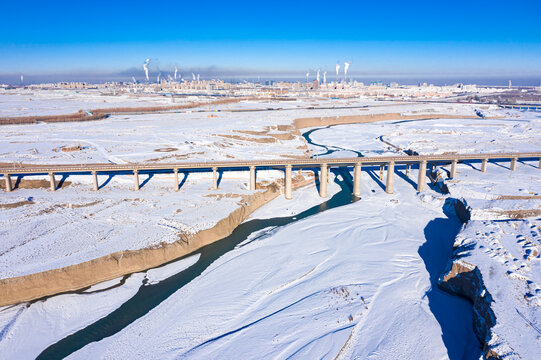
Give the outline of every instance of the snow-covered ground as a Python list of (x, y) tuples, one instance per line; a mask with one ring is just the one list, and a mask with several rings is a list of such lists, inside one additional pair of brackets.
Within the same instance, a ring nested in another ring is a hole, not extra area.
[[(457, 180), (449, 183), (451, 195), (443, 195), (431, 189), (420, 195), (415, 192), (416, 170), (409, 181), (398, 167), (393, 195), (386, 194), (375, 169), (363, 169), (362, 200), (294, 222), (287, 226), (262, 229), (211, 264), (204, 272), (140, 318), (112, 336), (90, 344), (73, 354), (71, 358), (291, 358), (458, 358), (478, 358), (480, 349), (472, 329), (471, 304), (438, 289), (436, 283), (451, 255), (455, 235), (461, 226), (445, 201), (447, 197), (463, 197), (471, 204), (480, 199), (466, 192), (505, 195), (539, 194), (539, 178), (531, 164), (518, 163), (515, 173), (490, 163), (486, 175), (470, 165), (460, 165)], [(116, 176), (97, 193), (91, 191), (90, 179), (70, 177), (75, 183), (54, 193), (41, 189), (20, 189), (2, 196), (2, 205), (31, 200), (32, 204), (0, 208), (1, 237), (5, 247), (0, 253), (6, 260), (1, 277), (61, 266), (122, 248), (137, 248), (172, 240), (179, 235), (170, 229), (203, 229), (229, 213), (239, 199), (224, 197), (218, 202), (207, 194), (246, 194), (246, 175), (226, 175), (218, 192), (209, 190), (211, 183), (209, 175), (190, 176), (178, 194), (172, 192), (172, 175), (156, 175), (138, 192), (131, 191), (132, 177)], [(471, 105), (379, 103), (370, 109), (305, 110), (300, 107), (319, 105), (315, 100), (276, 104), (256, 102), (229, 104), (226, 108), (299, 107), (295, 110), (263, 112), (208, 112), (131, 116), (116, 116), (97, 122), (2, 127), (0, 162), (21, 161), (29, 163), (118, 162), (264, 158), (307, 155), (304, 140), (297, 135), (283, 140), (271, 134), (288, 134), (294, 118), (379, 113), (438, 113), (475, 114)], [(311, 132), (310, 139), (336, 151), (328, 156), (370, 155), (400, 152), (382, 139), (398, 147), (424, 153), (453, 151), (466, 152), (532, 151), (540, 149), (539, 119), (535, 113), (509, 112), (507, 120), (432, 120), (335, 126)], [(102, 311), (77, 310), (68, 324), (62, 319), (57, 330), (46, 333), (69, 301), (78, 301), (77, 309), (82, 309), (88, 295), (61, 295), (33, 304), (0, 309), (0, 346), (10, 350), (13, 357), (30, 358), (46, 347), (116, 309), (133, 291), (126, 285), (96, 294), (95, 302), (104, 302)], [(253, 214), (252, 219), (291, 216), (322, 202), (313, 184), (295, 192), (293, 200), (276, 199)], [(145, 276), (133, 275), (133, 282), (155, 283), (169, 274), (168, 270), (150, 271)], [(538, 264), (532, 258), (527, 278), (537, 284)], [(80, 144), (87, 147), (79, 152), (60, 152), (53, 149)], [(538, 317), (522, 307), (518, 311), (539, 328)], [(501, 267), (501, 258), (490, 255), (484, 265)], [(525, 293), (505, 285), (510, 294), (502, 300), (507, 301)], [(41, 339), (26, 353), (23, 344), (35, 336)], [(121, 301), (108, 301), (113, 291), (122, 291)], [(30, 318), (38, 317), (41, 322), (23, 322), (19, 312)], [(328, 151), (315, 145), (308, 148), (318, 155)], [(173, 272), (193, 263), (189, 261), (171, 267)], [(329, 196), (338, 192), (338, 185), (330, 184)], [(507, 182), (514, 191), (499, 192)], [(523, 337), (521, 345), (530, 346), (531, 338)], [(490, 110), (490, 115), (507, 115), (502, 111)], [(520, 232), (537, 222), (532, 222), (518, 228)], [(347, 100), (350, 105), (370, 102)], [(523, 274), (519, 263), (513, 273)], [(260, 180), (277, 176), (261, 174)], [(260, 143), (252, 139), (274, 138)], [(540, 200), (530, 199), (529, 208)], [(170, 152), (153, 151), (173, 147)], [(502, 230), (511, 234), (512, 225)], [(514, 200), (504, 200), (514, 204), (525, 204)], [(467, 227), (462, 236), (469, 238)]]
[[(53, 193), (45, 189), (20, 189), (3, 195), (2, 204), (22, 204), (14, 207), (0, 209), (0, 278), (8, 278), (73, 265), (123, 250), (135, 250), (178, 241), (181, 236), (194, 235), (197, 231), (210, 228), (241, 205), (244, 196), (255, 192), (247, 189), (248, 178), (243, 174), (228, 173), (222, 179), (219, 190), (212, 190), (212, 172), (198, 175), (189, 175), (179, 192), (175, 192), (173, 175), (158, 175), (153, 177), (138, 191), (133, 191), (133, 178), (128, 175), (117, 175), (98, 192), (92, 191), (92, 184), (76, 182), (67, 187)], [(148, 180), (148, 175), (140, 175), (141, 184)], [(106, 182), (107, 176), (100, 177), (100, 183)], [(88, 177), (82, 180), (88, 182)]]
[[(409, 183), (400, 181), (393, 196), (387, 196), (377, 182), (366, 177), (363, 199), (355, 203), (328, 211), (271, 231), (265, 229), (251, 236), (247, 241), (218, 259), (198, 277), (144, 316), (113, 336), (89, 345), (72, 355), (73, 359), (108, 358), (240, 358), (335, 358), (339, 353), (341, 358), (446, 358), (449, 351), (453, 356), (473, 358), (480, 350), (472, 333), (470, 305), (435, 288), (426, 296), (431, 287), (431, 280), (438, 272), (438, 261), (450, 254), (452, 241), (461, 224), (456, 218), (447, 218), (442, 209), (443, 200), (427, 202), (418, 197)], [(272, 216), (290, 215), (288, 207), (278, 207)], [(439, 306), (451, 308), (461, 315), (446, 316)], [(302, 196), (310, 198), (315, 189), (310, 187), (300, 191)], [(262, 214), (275, 206), (271, 203), (260, 210)], [(145, 338), (145, 347), (136, 346), (140, 338)]]
[(17, 89), (15, 90), (0, 90), (0, 117), (25, 116), (68, 114), (76, 112), (80, 110), (88, 111), (96, 109), (102, 109), (114, 107), (161, 106), (178, 105), (189, 102), (194, 99), (184, 98), (176, 98), (174, 103), (170, 97), (160, 96), (154, 96), (142, 94), (127, 94), (115, 96), (111, 95), (102, 95), (100, 91), (94, 90), (39, 90)]

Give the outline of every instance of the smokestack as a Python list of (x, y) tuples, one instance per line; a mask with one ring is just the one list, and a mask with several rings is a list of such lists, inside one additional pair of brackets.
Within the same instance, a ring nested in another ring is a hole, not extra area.
[(145, 73), (146, 81), (149, 82), (149, 73), (148, 66), (150, 62), (150, 60), (148, 57), (143, 65), (143, 69)]
[(340, 69), (340, 65), (338, 62), (336, 65), (336, 75), (338, 78)]
[(345, 62), (344, 65), (344, 79), (346, 79), (348, 70), (351, 63), (351, 61), (347, 61), (349, 62)]

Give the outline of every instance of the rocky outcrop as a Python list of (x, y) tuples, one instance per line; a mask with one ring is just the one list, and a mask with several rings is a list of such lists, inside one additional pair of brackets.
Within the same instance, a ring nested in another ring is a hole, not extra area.
[(479, 269), (474, 265), (462, 260), (456, 260), (450, 263), (450, 266), (440, 278), (439, 283), (440, 288), (452, 294), (467, 298), (472, 302), (474, 314), (473, 319), (474, 332), (481, 343), (485, 348), (485, 354), (487, 351), (487, 345), (491, 339), (491, 329), (496, 323), (496, 317), (491, 307), (493, 301), (492, 297), (484, 285), (482, 275)]

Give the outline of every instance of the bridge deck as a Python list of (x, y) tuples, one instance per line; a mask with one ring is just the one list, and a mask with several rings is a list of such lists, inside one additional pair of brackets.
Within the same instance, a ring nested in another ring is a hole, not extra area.
[(319, 166), (324, 165), (331, 166), (352, 166), (356, 164), (384, 164), (393, 162), (397, 164), (409, 164), (423, 162), (440, 162), (493, 159), (530, 159), (541, 158), (541, 152), (524, 152), (522, 153), (493, 153), (459, 154), (429, 155), (405, 156), (360, 157), (346, 158), (317, 158), (295, 159), (252, 160), (240, 161), (221, 161), (166, 163), (157, 163), (153, 164), (147, 163), (117, 164), (104, 163), (90, 164), (39, 165), (26, 165), (14, 164), (10, 166), (0, 167), (0, 174), (29, 174), (52, 173), (80, 173), (99, 172), (148, 171), (171, 170), (175, 169), (190, 170), (219, 168), (226, 169), (244, 169), (252, 167), (282, 167), (289, 166), (296, 167)]

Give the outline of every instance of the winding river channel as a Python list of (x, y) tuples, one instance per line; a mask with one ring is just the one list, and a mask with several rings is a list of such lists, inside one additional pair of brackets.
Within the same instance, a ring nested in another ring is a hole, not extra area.
[[(37, 359), (61, 359), (77, 351), (90, 343), (99, 341), (121, 331), (132, 323), (146, 314), (174, 293), (200, 275), (215, 261), (247, 240), (252, 234), (256, 234), (266, 228), (282, 227), (328, 210), (346, 205), (359, 200), (352, 196), (349, 170), (343, 168), (333, 170), (335, 175), (334, 180), (340, 187), (340, 191), (326, 201), (297, 214), (291, 216), (248, 220), (240, 225), (228, 236), (199, 250), (200, 258), (195, 264), (180, 272), (155, 284), (142, 286), (134, 296), (110, 314), (78, 331), (62, 339), (48, 347), (39, 355)], [(319, 156), (324, 156), (339, 150), (352, 151), (359, 156), (363, 156), (360, 152), (317, 144), (311, 140), (310, 134), (319, 129), (311, 129), (302, 134), (309, 144), (322, 148)], [(454, 238), (454, 234), (450, 235)]]

